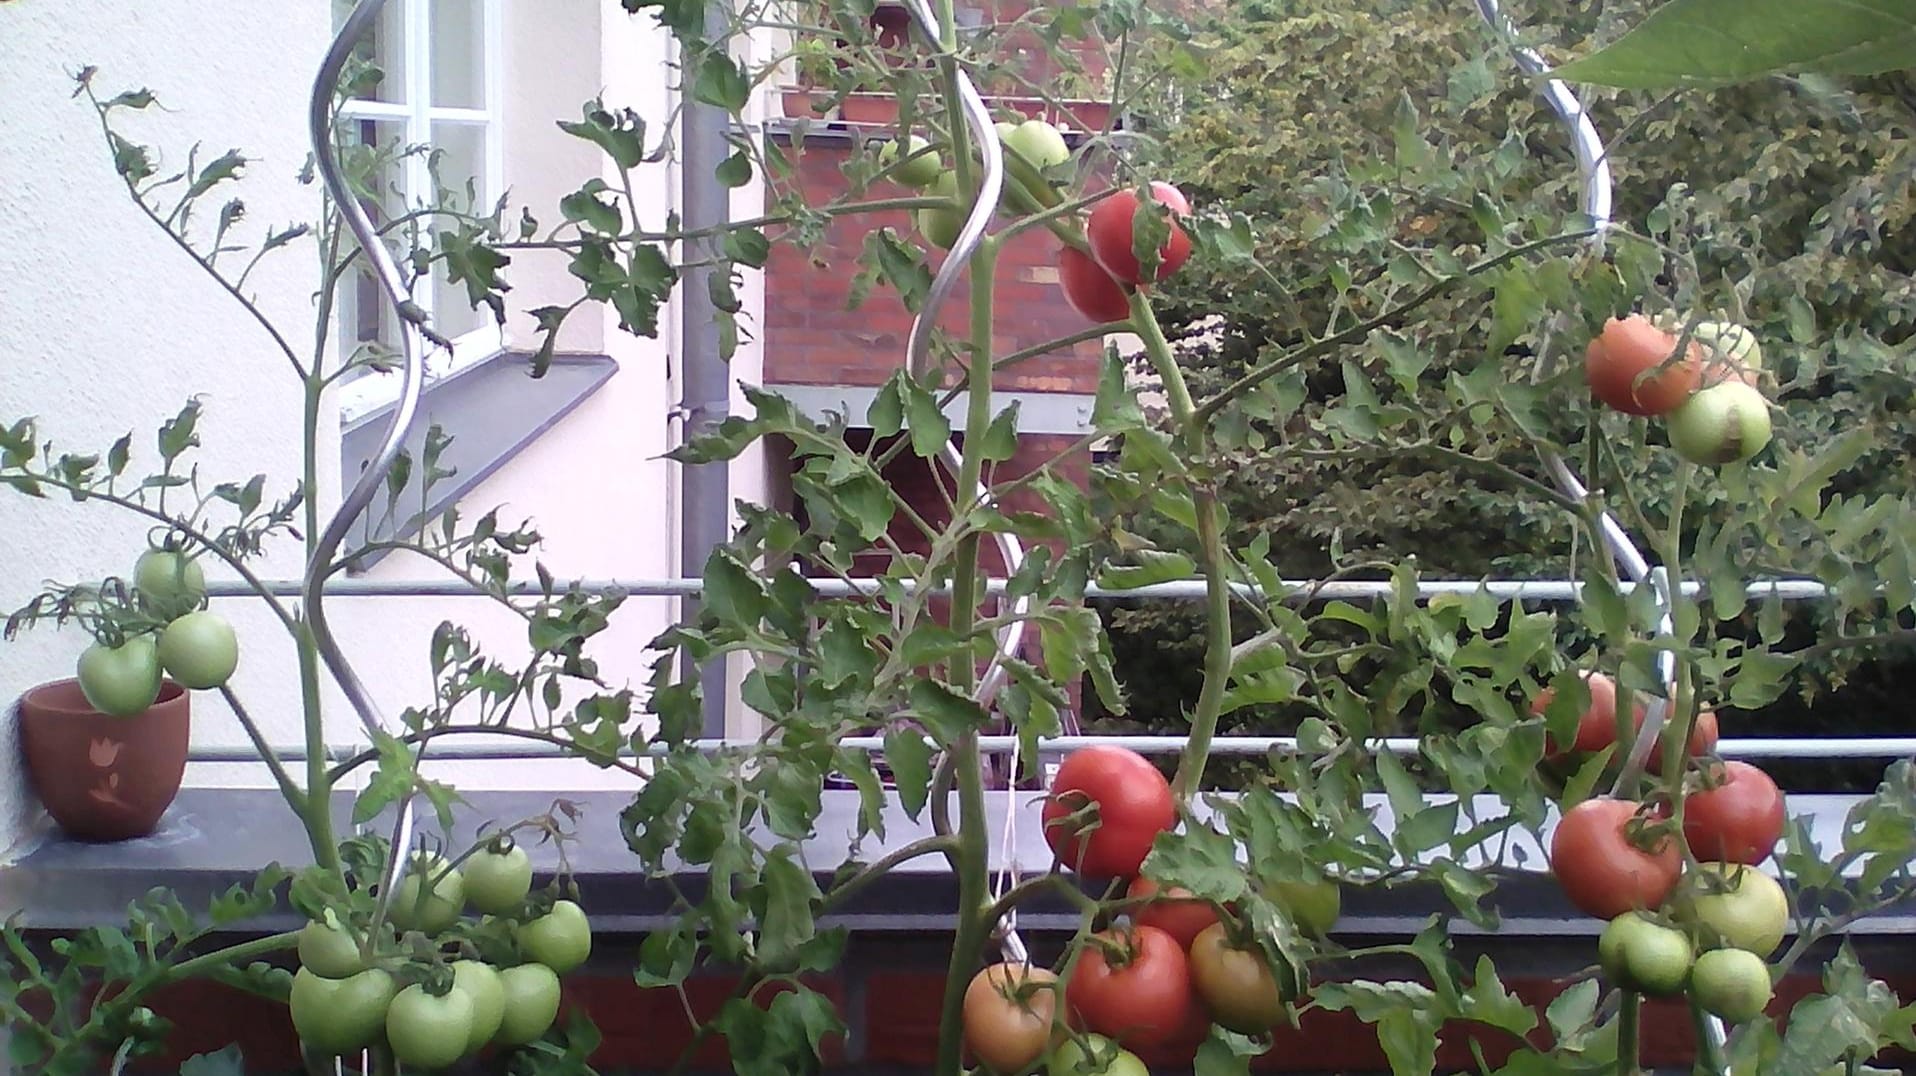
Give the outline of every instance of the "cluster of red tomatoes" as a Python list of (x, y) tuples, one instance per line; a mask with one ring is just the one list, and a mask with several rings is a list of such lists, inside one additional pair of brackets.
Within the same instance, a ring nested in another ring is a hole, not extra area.
[[(463, 871), (433, 853), (418, 853), (395, 894), (376, 944), (366, 922), (345, 923), (332, 911), (302, 927), (298, 940), (300, 967), (291, 983), (290, 1010), (295, 1028), (309, 1050), (324, 1056), (351, 1054), (383, 1042), (403, 1065), (439, 1069), (495, 1046), (518, 1046), (541, 1039), (557, 1017), (561, 995), (559, 977), (584, 963), (591, 951), (591, 929), (583, 910), (574, 901), (530, 899), (533, 868), (524, 850), (499, 839), (466, 858)], [(520, 960), (502, 967), (478, 958), (461, 916), (468, 906), (486, 918), (479, 926), (508, 936)], [(425, 935), (433, 959), (420, 961), (417, 946), (401, 946), (393, 932)]]
[[(1136, 191), (1119, 190), (1099, 200), (1085, 222), (1085, 250), (1069, 243), (1060, 250), (1058, 266), (1061, 289), (1073, 309), (1096, 324), (1128, 320), (1130, 291), (1149, 285), (1134, 245), (1134, 222), (1143, 203)], [(1047, 121), (1031, 119), (1018, 124), (998, 123), (996, 131), (1010, 163), (1005, 200), (1021, 212), (1038, 212), (1058, 204), (1059, 196), (1045, 173), (1070, 161), (1071, 152), (1061, 132)], [(899, 183), (953, 200), (953, 208), (925, 208), (916, 213), (917, 230), (930, 242), (947, 250), (954, 245), (963, 224), (957, 174), (944, 167), (932, 145), (915, 135), (887, 144), (879, 157)], [(1167, 237), (1158, 251), (1155, 281), (1175, 273), (1192, 254), (1192, 240), (1176, 220), (1191, 213), (1189, 202), (1174, 185), (1153, 181), (1147, 191), (1149, 199), (1170, 214)]]
[[(1790, 909), (1780, 884), (1759, 867), (1780, 840), (1785, 823), (1784, 796), (1766, 773), (1747, 763), (1711, 758), (1717, 734), (1714, 715), (1700, 713), (1687, 752), (1699, 760), (1685, 776), (1680, 804), (1643, 804), (1605, 796), (1585, 800), (1565, 813), (1551, 840), (1551, 867), (1566, 896), (1585, 913), (1608, 920), (1599, 945), (1599, 961), (1612, 983), (1648, 996), (1670, 996), (1688, 989), (1705, 1009), (1733, 1023), (1758, 1018), (1772, 997), (1766, 960), (1786, 935)], [(1607, 676), (1588, 675), (1590, 704), (1581, 717), (1572, 751), (1600, 751), (1616, 743), (1616, 686)], [(1684, 845), (1697, 866), (1685, 875)]]
[[(1178, 823), (1174, 796), (1162, 773), (1143, 756), (1122, 747), (1101, 745), (1074, 752), (1059, 769), (1043, 809), (1046, 840), (1060, 864), (1087, 877), (1129, 882), (1124, 901), (1129, 920), (1083, 939), (1074, 956), (1067, 959), (1064, 982), (1050, 969), (1014, 964), (995, 964), (974, 976), (964, 999), (964, 1038), (973, 1055), (992, 1072), (1016, 1074), (1047, 1058), (1052, 1075), (1086, 1073), (1143, 1076), (1146, 1067), (1128, 1048), (1198, 1037), (1212, 1022), (1248, 1034), (1266, 1033), (1283, 1018), (1286, 998), (1265, 956), (1233, 914), (1176, 887), (1164, 889), (1139, 873), (1155, 838)], [(1339, 896), (1334, 882), (1300, 882), (1268, 895), (1285, 906), (1302, 929), (1325, 934), (1337, 919)]]
[(1761, 349), (1752, 330), (1732, 322), (1704, 321), (1695, 326), (1680, 357), (1681, 326), (1661, 325), (1640, 314), (1610, 321), (1586, 350), (1586, 374), (1593, 396), (1617, 411), (1636, 416), (1665, 417), (1671, 446), (1681, 457), (1702, 465), (1717, 465), (1750, 459), (1768, 443), (1771, 433), (1769, 402), (1757, 385), (1762, 365)]
[(153, 705), (160, 695), (163, 673), (187, 689), (210, 690), (224, 686), (238, 666), (238, 642), (230, 623), (203, 607), (208, 596), (203, 570), (197, 561), (178, 551), (155, 549), (143, 554), (136, 563), (133, 584), (141, 616), (164, 626), (124, 638), (114, 645), (98, 641), (81, 654), (77, 664), (77, 682), (89, 705), (103, 714), (127, 718), (141, 713)]

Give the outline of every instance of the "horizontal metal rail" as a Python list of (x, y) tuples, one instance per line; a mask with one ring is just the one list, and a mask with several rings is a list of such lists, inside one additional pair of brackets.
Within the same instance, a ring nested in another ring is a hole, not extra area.
[[(1443, 594), (1472, 595), (1482, 590), (1499, 600), (1578, 602), (1584, 584), (1571, 580), (1421, 580), (1416, 589), (1425, 598)], [(327, 597), (482, 597), (484, 593), (461, 579), (409, 580), (335, 579), (324, 588)], [(1364, 600), (1388, 596), (1396, 588), (1387, 580), (1299, 580), (1285, 600)], [(579, 580), (578, 588), (589, 593), (679, 597), (698, 594), (703, 587), (700, 579)], [(1200, 578), (1129, 588), (1088, 586), (1085, 596), (1096, 599), (1202, 601), (1206, 586)], [(1783, 600), (1816, 600), (1828, 597), (1828, 587), (1812, 579), (1781, 579), (1747, 584), (1746, 595), (1759, 600), (1773, 595)], [(881, 580), (810, 579), (814, 592), (823, 598), (878, 593)], [(220, 598), (251, 597), (255, 593), (245, 582), (224, 580), (208, 583), (209, 593)], [(302, 585), (299, 581), (273, 580), (264, 585), (276, 596), (298, 596)], [(509, 594), (534, 597), (540, 590), (529, 581), (512, 584)], [(1001, 595), (1009, 582), (1004, 579), (987, 580), (987, 594)], [(1701, 583), (1684, 582), (1682, 592), (1694, 596), (1704, 593)], [(1256, 589), (1242, 583), (1233, 586), (1240, 597), (1255, 597)], [(1628, 594), (1641, 584), (1623, 581), (1619, 589)]]
[[(1723, 739), (1716, 751), (1727, 758), (1865, 759), (1916, 756), (1916, 737), (1846, 738), (1781, 738)], [(428, 761), (547, 759), (562, 757), (562, 748), (548, 743), (441, 743), (434, 743), (425, 754)], [(1095, 745), (1119, 745), (1147, 755), (1172, 755), (1184, 749), (1185, 737), (1150, 735), (1082, 735), (1039, 739), (1040, 753), (1066, 752)], [(1296, 749), (1298, 741), (1293, 737), (1222, 736), (1213, 741), (1213, 755), (1260, 756), (1275, 751)], [(256, 761), (259, 755), (251, 747), (198, 747), (189, 752), (189, 762), (236, 763)], [(1394, 737), (1368, 743), (1372, 749), (1407, 756), (1419, 752), (1418, 738)], [(759, 745), (757, 740), (738, 739), (718, 740), (692, 740), (691, 746), (705, 752), (745, 749)], [(980, 748), (988, 753), (1006, 754), (1018, 749), (1020, 741), (1015, 735), (980, 736)], [(839, 743), (849, 750), (880, 751), (884, 746), (883, 737), (847, 737)], [(330, 748), (328, 756), (342, 760), (368, 750), (360, 745)], [(303, 761), (306, 757), (304, 746), (289, 746), (276, 752), (283, 761)], [(644, 753), (653, 757), (667, 752), (661, 746)]]

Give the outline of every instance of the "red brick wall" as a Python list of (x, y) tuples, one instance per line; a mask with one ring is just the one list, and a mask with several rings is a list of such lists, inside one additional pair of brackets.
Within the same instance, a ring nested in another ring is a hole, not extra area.
[[(913, 319), (894, 290), (880, 286), (856, 310), (847, 309), (851, 284), (867, 234), (882, 226), (916, 237), (908, 211), (834, 219), (820, 248), (809, 252), (784, 243), (774, 249), (766, 275), (765, 380), (773, 384), (877, 386), (901, 365)], [(1089, 323), (1062, 301), (1055, 266), (1059, 240), (1039, 228), (1008, 242), (999, 259), (994, 302), (997, 327), (992, 350), (999, 357), (1085, 328)], [(1099, 346), (1094, 341), (1022, 363), (1003, 372), (995, 383), (1002, 389), (1044, 392), (1095, 392)], [(841, 197), (846, 185), (840, 168), (852, 147), (815, 140), (806, 145), (798, 165), (798, 179), (810, 204), (821, 204)], [(962, 286), (944, 308), (940, 324), (954, 334), (963, 334), (969, 318), (968, 286)], [(912, 193), (893, 186), (872, 190), (873, 198), (903, 197)], [(940, 263), (944, 252), (934, 251), (933, 267)]]

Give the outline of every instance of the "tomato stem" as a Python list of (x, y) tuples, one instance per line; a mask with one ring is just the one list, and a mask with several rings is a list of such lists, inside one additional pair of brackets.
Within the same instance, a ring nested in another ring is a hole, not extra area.
[(1621, 1006), (1618, 1021), (1618, 1035), (1617, 1044), (1619, 1076), (1639, 1076), (1640, 1005), (1641, 1001), (1640, 995), (1634, 991), (1622, 991)]

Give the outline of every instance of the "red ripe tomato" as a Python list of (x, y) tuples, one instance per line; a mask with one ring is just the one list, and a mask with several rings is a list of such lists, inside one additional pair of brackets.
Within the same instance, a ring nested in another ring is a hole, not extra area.
[(1685, 797), (1683, 832), (1693, 854), (1700, 860), (1730, 862), (1754, 865), (1768, 857), (1781, 837), (1785, 823), (1785, 798), (1772, 779), (1758, 767), (1739, 761), (1727, 761), (1716, 776), (1721, 782)]
[(1075, 311), (1093, 323), (1102, 324), (1129, 320), (1130, 314), (1129, 302), (1125, 289), (1090, 256), (1074, 247), (1067, 246), (1060, 251), (1058, 268), (1061, 288), (1067, 301)]
[[(1692, 726), (1687, 745), (1687, 755), (1693, 759), (1706, 755), (1714, 750), (1718, 742), (1720, 733), (1718, 719), (1713, 710), (1700, 710)], [(1662, 747), (1664, 740), (1660, 734), (1657, 746), (1648, 757), (1646, 768), (1651, 774), (1662, 774)], [(1644, 715), (1640, 712), (1637, 717), (1637, 722), (1640, 727)]]
[(1160, 895), (1159, 885), (1140, 875), (1131, 882), (1126, 895), (1132, 899), (1150, 899), (1150, 903), (1137, 907), (1131, 915), (1138, 925), (1154, 927), (1171, 935), (1187, 952), (1198, 933), (1219, 922), (1216, 911), (1209, 902), (1193, 898), (1187, 889), (1169, 887)]
[(1608, 320), (1600, 336), (1591, 342), (1586, 352), (1586, 375), (1593, 395), (1608, 406), (1630, 415), (1653, 416), (1666, 414), (1685, 402), (1702, 384), (1703, 351), (1694, 341), (1681, 360), (1671, 361), (1678, 339), (1639, 314), (1626, 318)]
[[(1578, 752), (1598, 752), (1616, 742), (1616, 685), (1610, 677), (1601, 673), (1587, 672), (1583, 674), (1590, 701), (1579, 718), (1573, 741), (1566, 750)], [(1546, 689), (1534, 699), (1531, 709), (1533, 714), (1541, 716), (1554, 698), (1554, 689)], [(1552, 741), (1548, 748), (1552, 754), (1566, 753), (1561, 744)]]
[(1637, 803), (1602, 797), (1586, 800), (1564, 814), (1553, 836), (1550, 860), (1560, 886), (1572, 903), (1589, 915), (1608, 920), (1632, 910), (1653, 910), (1664, 903), (1678, 883), (1682, 862), (1678, 844), (1667, 835), (1658, 835), (1647, 849), (1635, 844), (1627, 828), (1637, 812)]
[(1158, 833), (1174, 828), (1177, 813), (1168, 781), (1150, 761), (1132, 750), (1112, 745), (1097, 745), (1074, 752), (1062, 763), (1042, 810), (1045, 838), (1059, 862), (1089, 876), (1107, 878), (1134, 878)]
[[(1135, 285), (1142, 283), (1142, 269), (1133, 247), (1133, 220), (1141, 203), (1134, 191), (1124, 190), (1104, 199), (1095, 206), (1087, 221), (1087, 241), (1097, 262), (1120, 283)], [(1169, 237), (1160, 249), (1156, 280), (1166, 279), (1187, 261), (1193, 246), (1187, 233), (1172, 219)], [(1189, 215), (1189, 203), (1176, 188), (1166, 183), (1154, 182), (1150, 184), (1151, 199), (1167, 208), (1174, 218)]]
[[(1172, 935), (1146, 925), (1102, 932), (1085, 941), (1066, 987), (1066, 1004), (1087, 1029), (1113, 1037), (1128, 1047), (1162, 1045), (1183, 1031), (1193, 998), (1187, 956)], [(1118, 951), (1107, 955), (1106, 945)]]

